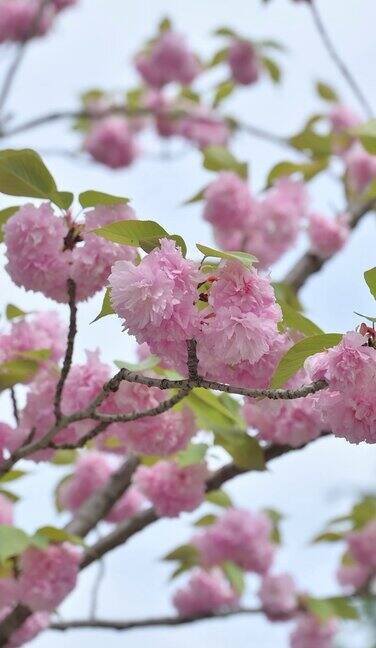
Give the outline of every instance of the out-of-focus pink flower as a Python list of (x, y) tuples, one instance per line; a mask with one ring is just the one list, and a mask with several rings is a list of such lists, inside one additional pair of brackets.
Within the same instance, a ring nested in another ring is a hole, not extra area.
[(9, 526), (13, 524), (13, 504), (11, 500), (0, 492), (0, 525), (7, 525)]
[(75, 587), (81, 555), (81, 551), (69, 543), (64, 543), (60, 545), (51, 544), (44, 551), (33, 547), (28, 548), (20, 558), (19, 592), (20, 602), (34, 611), (43, 611), (52, 612), (66, 597)]
[(52, 0), (52, 3), (57, 11), (61, 11), (67, 8), (76, 4), (78, 0)]
[(244, 85), (249, 85), (255, 83), (259, 79), (260, 73), (260, 62), (254, 46), (248, 41), (237, 40), (232, 43), (229, 49), (228, 56), (228, 60), (234, 80), (238, 83)]
[(134, 482), (136, 486), (153, 504), (158, 515), (166, 517), (175, 517), (184, 511), (193, 511), (203, 502), (205, 491), (205, 482), (208, 472), (205, 464), (195, 464), (184, 467), (180, 467), (176, 462), (161, 461), (150, 467), (140, 466), (135, 473)]
[(228, 126), (224, 120), (204, 106), (193, 106), (189, 114), (181, 118), (179, 129), (179, 134), (201, 149), (211, 146), (226, 146), (230, 136), (230, 131)]
[(123, 117), (119, 116), (108, 116), (94, 123), (89, 132), (84, 142), (84, 149), (97, 161), (113, 169), (123, 168), (129, 166), (135, 159), (138, 153), (138, 148), (132, 131), (127, 120)]
[(270, 519), (264, 513), (252, 513), (246, 510), (238, 509), (228, 509), (220, 519), (199, 534), (193, 537), (191, 541), (200, 553), (203, 566), (219, 565), (226, 560), (232, 561), (245, 570), (263, 575), (267, 573), (272, 563), (274, 554), (274, 547), (270, 539), (272, 529)]
[(352, 592), (358, 590), (366, 584), (372, 575), (372, 571), (369, 566), (364, 565), (354, 561), (350, 564), (342, 564), (338, 569), (336, 574), (339, 584), (346, 590)]
[(48, 31), (52, 24), (55, 13), (55, 8), (52, 4), (44, 8), (42, 14), (40, 14), (40, 4), (39, 0), (2, 0), (0, 3), (0, 43), (7, 41), (23, 42), (35, 36), (42, 36)]
[(308, 614), (301, 614), (295, 628), (290, 636), (290, 644), (291, 648), (333, 648), (334, 644), (334, 640), (337, 630), (338, 625), (336, 619), (329, 619), (326, 623), (322, 622), (315, 616)]
[(179, 589), (173, 596), (173, 603), (180, 616), (184, 617), (193, 616), (230, 609), (236, 607), (239, 598), (220, 569), (214, 569), (210, 571), (206, 571), (202, 569), (195, 569), (185, 587)]
[(350, 533), (347, 538), (350, 553), (352, 557), (361, 564), (374, 570), (376, 570), (376, 520), (370, 522), (360, 530)]
[(217, 226), (230, 232), (235, 228), (242, 228), (249, 218), (253, 207), (253, 200), (249, 189), (246, 182), (238, 177), (234, 172), (222, 172), (218, 176), (205, 190), (205, 200), (204, 219)]
[(173, 82), (178, 82), (189, 86), (200, 71), (200, 66), (198, 61), (194, 54), (189, 48), (184, 37), (180, 34), (169, 30), (159, 37), (152, 47), (150, 52), (142, 53), (136, 57), (136, 68), (146, 83), (153, 87), (159, 88), (168, 83)]
[(363, 149), (362, 145), (357, 142), (344, 154), (344, 160), (346, 167), (346, 177), (351, 191), (361, 194), (376, 177), (376, 156), (372, 155)]
[(349, 219), (347, 214), (343, 214), (335, 219), (329, 219), (320, 214), (316, 213), (310, 215), (308, 229), (308, 233), (311, 245), (312, 252), (318, 256), (325, 259), (328, 258), (343, 248), (348, 239), (350, 231), (348, 223)]
[(266, 575), (263, 579), (258, 594), (264, 611), (270, 620), (282, 620), (287, 619), (295, 613), (298, 607), (298, 593), (293, 578), (288, 574), (280, 574), (278, 575)]
[(57, 363), (62, 357), (64, 353), (66, 345), (67, 327), (56, 312), (52, 311), (48, 311), (13, 322), (9, 333), (0, 335), (0, 361), (5, 362), (16, 358), (18, 354), (29, 351), (38, 350), (49, 350), (50, 354), (49, 359)]
[(362, 121), (359, 115), (358, 115), (348, 107), (344, 105), (340, 104), (335, 104), (331, 109), (328, 116), (330, 121), (333, 132), (340, 133), (348, 129), (354, 128), (359, 125)]
[(16, 579), (11, 576), (7, 577), (0, 577), (0, 616), (1, 618), (1, 613), (4, 607), (8, 606), (12, 606), (17, 603), (18, 599), (18, 584)]

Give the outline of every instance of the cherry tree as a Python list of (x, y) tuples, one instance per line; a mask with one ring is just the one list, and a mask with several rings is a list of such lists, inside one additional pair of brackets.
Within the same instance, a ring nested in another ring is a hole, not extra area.
[[(352, 331), (326, 332), (304, 314), (298, 290), (347, 244), (355, 227), (376, 205), (376, 126), (368, 100), (335, 46), (315, 0), (301, 0), (295, 11), (309, 11), (323, 44), (358, 104), (358, 111), (343, 104), (335, 89), (320, 80), (315, 88), (324, 105), (321, 113), (309, 117), (303, 128), (288, 138), (248, 124), (225, 112), (226, 100), (231, 94), (252, 89), (264, 76), (274, 85), (282, 82), (285, 47), (272, 39), (253, 40), (229, 27), (218, 26), (210, 61), (192, 49), (189, 40), (168, 17), (162, 20), (131, 61), (139, 78), (138, 86), (110, 92), (96, 88), (83, 92), (76, 110), (47, 112), (29, 120), (7, 113), (7, 103), (20, 65), (33, 39), (45, 37), (76, 0), (0, 0), (0, 41), (12, 56), (0, 88), (0, 190), (8, 203), (0, 213), (1, 240), (6, 260), (4, 269), (15, 285), (66, 306), (66, 319), (48, 306), (40, 312), (27, 312), (14, 303), (6, 305), (0, 336), (0, 384), (3, 400), (10, 399), (14, 420), (0, 422), (0, 646), (22, 646), (48, 627), (59, 632), (85, 627), (124, 630), (154, 626), (171, 626), (236, 615), (262, 614), (270, 623), (291, 623), (290, 648), (331, 648), (343, 621), (357, 619), (374, 604), (376, 565), (376, 497), (373, 491), (359, 498), (348, 513), (329, 521), (313, 542), (338, 542), (344, 551), (336, 574), (338, 589), (329, 596), (314, 596), (289, 573), (276, 570), (275, 558), (282, 540), (282, 512), (271, 507), (260, 510), (240, 508), (228, 495), (224, 484), (242, 473), (264, 470), (288, 452), (299, 460), (299, 449), (331, 435), (352, 444), (376, 444), (376, 403), (373, 386), (376, 375), (376, 318), (358, 314), (358, 324)], [(146, 131), (159, 141), (170, 140), (200, 151), (203, 167), (213, 174), (206, 187), (188, 187), (187, 203), (201, 202), (203, 219), (211, 226), (215, 248), (201, 241), (189, 254), (178, 225), (169, 233), (159, 222), (138, 218), (128, 198), (83, 187), (78, 196), (62, 187), (36, 150), (5, 148), (8, 137), (57, 121), (68, 121), (81, 139), (81, 150), (69, 152), (97, 168), (124, 169), (144, 155), (141, 141)], [(78, 585), (79, 573), (159, 520), (197, 511), (185, 544), (173, 547), (163, 559), (172, 563), (173, 578), (179, 578), (172, 600), (176, 613), (166, 617), (110, 619), (97, 618), (60, 620), (56, 609)], [(54, 494), (57, 510), (70, 514), (66, 526), (46, 524), (29, 534), (14, 522), (17, 499), (11, 486), (32, 465), (35, 472), (44, 462), (67, 469)], [(100, 292), (103, 306), (91, 326), (110, 315), (117, 317), (118, 326), (137, 343), (138, 364), (123, 360), (108, 364), (98, 349), (87, 349), (85, 362), (76, 362), (77, 311)], [(234, 137), (249, 133), (285, 149), (289, 157), (271, 168), (261, 192), (252, 190), (246, 163), (231, 152)], [(343, 189), (343, 207), (335, 216), (316, 211), (308, 189), (309, 181), (320, 174), (334, 176)], [(293, 248), (304, 231), (308, 248), (282, 281), (273, 281), (273, 265)], [(256, 576), (255, 606), (246, 606), (241, 600), (249, 574)], [(372, 298), (376, 298), (376, 267), (363, 273)], [(198, 511), (204, 502), (211, 507), (209, 514)]]

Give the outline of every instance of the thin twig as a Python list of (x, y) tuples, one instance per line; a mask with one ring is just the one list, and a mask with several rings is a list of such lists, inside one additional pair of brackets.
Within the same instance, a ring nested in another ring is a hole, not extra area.
[(56, 423), (59, 423), (62, 417), (61, 406), (61, 401), (63, 389), (72, 364), (75, 338), (77, 333), (77, 317), (76, 294), (76, 283), (71, 279), (67, 279), (67, 289), (69, 301), (70, 318), (67, 341), (67, 345), (61, 373), (56, 389), (54, 401), (54, 411)]
[[(102, 558), (98, 561), (97, 572), (94, 581), (91, 593), (90, 607), (89, 614), (89, 620), (94, 621), (96, 617), (98, 609), (100, 589), (106, 573), (106, 567), (104, 558)], [(101, 538), (98, 532), (99, 539)]]
[(358, 100), (368, 118), (373, 118), (373, 111), (368, 101), (355, 78), (339, 54), (324, 24), (318, 8), (316, 0), (312, 0), (307, 3), (311, 11), (315, 26), (327, 50), (329, 55)]
[(18, 425), (20, 420), (19, 415), (19, 413), (17, 401), (15, 389), (14, 387), (11, 387), (10, 390), (13, 413), (16, 424)]
[(63, 631), (74, 629), (91, 628), (111, 629), (120, 631), (132, 629), (161, 626), (176, 626), (211, 619), (219, 619), (241, 614), (257, 614), (262, 613), (262, 609), (258, 608), (244, 608), (246, 607), (214, 613), (208, 613), (203, 615), (186, 617), (171, 616), (131, 620), (127, 621), (91, 619), (75, 620), (63, 622), (55, 622), (50, 625), (48, 629)]

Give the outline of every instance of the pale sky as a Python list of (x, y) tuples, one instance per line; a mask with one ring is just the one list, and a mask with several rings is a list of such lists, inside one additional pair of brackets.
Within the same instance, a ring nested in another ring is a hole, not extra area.
[[(326, 108), (314, 95), (314, 80), (321, 79), (333, 84), (351, 107), (359, 109), (318, 40), (307, 7), (284, 0), (271, 0), (267, 8), (258, 0), (138, 0), (80, 0), (78, 6), (61, 17), (51, 35), (30, 47), (15, 84), (8, 107), (21, 120), (53, 109), (74, 108), (77, 95), (89, 87), (128, 88), (138, 81), (129, 64), (130, 57), (152, 33), (161, 17), (169, 14), (179, 30), (186, 32), (197, 50), (207, 55), (220, 46), (219, 40), (208, 36), (216, 27), (227, 25), (253, 38), (278, 38), (288, 46), (289, 54), (281, 56), (286, 77), (281, 88), (276, 89), (266, 80), (254, 88), (241, 90), (227, 103), (227, 111), (250, 123), (284, 135), (297, 130), (308, 115)], [(276, 570), (289, 570), (295, 575), (300, 587), (320, 596), (336, 592), (334, 573), (339, 550), (334, 547), (309, 547), (309, 541), (332, 515), (347, 511), (355, 492), (369, 488), (374, 481), (376, 459), (374, 447), (362, 445), (354, 447), (341, 440), (325, 439), (300, 452), (273, 463), (267, 473), (242, 476), (225, 486), (237, 505), (250, 508), (275, 507), (285, 514), (283, 528), (285, 543), (278, 556)], [(193, 256), (195, 242), (211, 243), (210, 229), (200, 220), (201, 204), (182, 209), (181, 203), (205, 184), (211, 176), (200, 168), (200, 155), (193, 151), (171, 163), (154, 159), (159, 144), (148, 137), (145, 154), (130, 170), (112, 172), (101, 166), (54, 156), (44, 158), (62, 189), (78, 192), (91, 188), (130, 197), (139, 218), (155, 220), (185, 238)], [(182, 516), (181, 521), (161, 521), (106, 558), (106, 576), (100, 596), (100, 616), (116, 618), (152, 616), (171, 612), (169, 569), (157, 559), (178, 544), (189, 540), (191, 516)], [(155, 629), (125, 633), (80, 631), (64, 635), (45, 633), (34, 642), (35, 648), (97, 646), (140, 648), (147, 646), (170, 648), (227, 648), (236, 644), (267, 648), (285, 648), (289, 625), (267, 623), (260, 617), (236, 617), (222, 621), (209, 621), (173, 629)], [(353, 310), (373, 314), (374, 305), (361, 277), (364, 270), (374, 266), (375, 216), (366, 217), (347, 246), (319, 275), (309, 280), (301, 294), (309, 316), (328, 332), (349, 330), (358, 323)], [(374, 0), (322, 0), (317, 3), (339, 49), (376, 109), (374, 25), (376, 16)], [(89, 323), (100, 309), (100, 296), (81, 307), (77, 358), (82, 357), (83, 349), (100, 347), (106, 360), (130, 357), (135, 345), (124, 336), (117, 318), (109, 318), (89, 327)], [(17, 522), (31, 530), (44, 524), (65, 522), (54, 514), (50, 488), (64, 471), (41, 466), (15, 488), (26, 495), (17, 512)], [(259, 192), (270, 166), (283, 159), (292, 159), (292, 153), (242, 134), (233, 144), (238, 156), (250, 162), (252, 187)], [(39, 129), (3, 142), (3, 147), (68, 148), (77, 144), (76, 136), (69, 133), (66, 122)], [(330, 211), (344, 208), (342, 197), (333, 179), (319, 179), (310, 185), (313, 208)], [(41, 296), (13, 287), (4, 272), (2, 276), (2, 307), (11, 300), (26, 310), (50, 308), (54, 305)], [(82, 575), (79, 587), (63, 606), (64, 619), (87, 614), (87, 598), (96, 570), (95, 566)], [(295, 249), (272, 272), (279, 279), (307, 246), (303, 237)], [(246, 600), (251, 602), (257, 579), (250, 578)], [(0, 75), (12, 52), (7, 49), (0, 63)], [(1, 198), (1, 207), (14, 203), (14, 198)], [(2, 396), (3, 412), (8, 413), (8, 404)]]

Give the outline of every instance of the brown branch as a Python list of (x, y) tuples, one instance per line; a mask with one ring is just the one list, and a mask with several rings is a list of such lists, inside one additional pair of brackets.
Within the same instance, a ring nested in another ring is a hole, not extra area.
[(108, 629), (122, 631), (132, 629), (162, 626), (172, 626), (183, 625), (204, 620), (217, 619), (226, 618), (230, 616), (242, 614), (255, 614), (262, 613), (262, 609), (258, 608), (249, 608), (243, 607), (231, 610), (227, 610), (220, 612), (187, 617), (169, 616), (154, 618), (139, 619), (126, 621), (111, 620), (89, 619), (55, 622), (50, 625), (49, 629), (53, 630), (64, 631), (73, 629), (94, 628)]
[(358, 100), (368, 118), (373, 118), (373, 111), (368, 101), (355, 78), (337, 51), (335, 46), (330, 36), (329, 35), (321, 17), (316, 0), (307, 3), (311, 11), (314, 23), (319, 34), (329, 55), (336, 66)]
[(54, 410), (56, 422), (57, 423), (62, 419), (61, 404), (62, 394), (65, 382), (68, 376), (72, 363), (75, 339), (77, 332), (77, 316), (76, 293), (76, 283), (71, 279), (67, 279), (67, 291), (69, 299), (70, 318), (67, 341), (67, 345), (60, 377), (56, 389), (54, 401)]
[(19, 413), (16, 395), (15, 389), (16, 388), (12, 387), (10, 389), (10, 393), (12, 405), (13, 414), (16, 424), (18, 425), (20, 420), (19, 417)]

